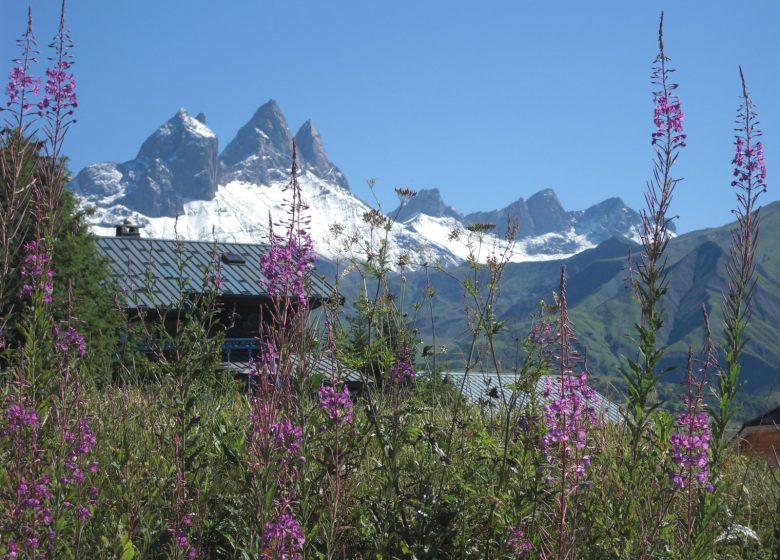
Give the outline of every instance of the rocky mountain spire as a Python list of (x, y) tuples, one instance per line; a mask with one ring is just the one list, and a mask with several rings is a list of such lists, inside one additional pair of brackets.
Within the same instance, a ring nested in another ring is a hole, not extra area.
[(88, 166), (77, 175), (74, 181), (76, 190), (94, 196), (110, 196), (113, 192), (122, 197), (115, 201), (148, 216), (175, 216), (183, 211), (183, 201), (189, 199), (212, 199), (217, 189), (218, 153), (218, 138), (203, 122), (190, 116), (185, 109), (180, 109), (175, 115), (156, 130), (142, 145), (135, 159), (121, 164), (110, 162)]
[(252, 117), (238, 132), (235, 137), (226, 147), (220, 156), (220, 182), (225, 183), (236, 180), (259, 184), (267, 184), (273, 181), (282, 180), (289, 175), (292, 151), (292, 136), (285, 117), (275, 100), (270, 100), (256, 110)]
[(438, 218), (443, 217), (450, 217), (459, 220), (463, 220), (464, 216), (454, 208), (445, 203), (438, 188), (431, 189), (423, 189), (418, 192), (416, 196), (411, 198), (402, 208), (394, 210), (390, 215), (400, 222), (406, 221), (420, 214), (423, 214)]
[(330, 161), (325, 151), (319, 132), (311, 120), (307, 120), (300, 128), (295, 137), (300, 162), (302, 171), (309, 171), (316, 176), (340, 187), (348, 189), (349, 185), (346, 178), (337, 166)]

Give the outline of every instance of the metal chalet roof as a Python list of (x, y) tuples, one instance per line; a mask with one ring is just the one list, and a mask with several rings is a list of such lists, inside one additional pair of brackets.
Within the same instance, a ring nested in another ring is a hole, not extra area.
[[(260, 270), (260, 259), (269, 249), (269, 245), (157, 239), (127, 236), (97, 237), (97, 249), (108, 259), (111, 272), (118, 281), (119, 287), (126, 290), (125, 305), (129, 308), (171, 307), (180, 300), (180, 292), (191, 293), (202, 293), (207, 283), (203, 273), (209, 268), (214, 269), (214, 250), (223, 281), (219, 291), (220, 296), (264, 297), (266, 293), (259, 283), (263, 277)], [(311, 298), (319, 302), (333, 296), (336, 291), (312, 270), (308, 275), (311, 287)]]
[[(469, 401), (482, 406), (501, 407), (506, 403), (510, 403), (514, 392), (516, 400), (514, 406), (522, 406), (530, 402), (531, 396), (527, 393), (513, 390), (508, 387), (518, 382), (519, 375), (511, 373), (503, 373), (499, 376), (495, 373), (472, 372), (467, 373), (461, 372), (448, 372), (442, 376), (458, 391), (463, 387), (462, 394)], [(597, 418), (614, 423), (619, 423), (623, 421), (624, 415), (619, 406), (598, 392), (594, 390), (594, 397), (587, 402), (594, 410)], [(541, 404), (545, 404), (555, 397), (557, 385), (557, 376), (542, 376), (537, 382), (534, 391), (536, 400)], [(547, 377), (549, 377), (552, 387), (552, 394), (548, 397), (543, 396)]]
[[(370, 386), (373, 382), (367, 379), (364, 375), (357, 371), (346, 366), (330, 357), (326, 357), (312, 356), (306, 366), (309, 372), (313, 374), (323, 374), (329, 383), (335, 380), (343, 381), (352, 390), (364, 386), (367, 382)], [(248, 375), (252, 368), (252, 363), (245, 361), (226, 361), (221, 363), (223, 369), (233, 374), (244, 375)], [(291, 363), (297, 368), (301, 362), (298, 355), (291, 355)]]

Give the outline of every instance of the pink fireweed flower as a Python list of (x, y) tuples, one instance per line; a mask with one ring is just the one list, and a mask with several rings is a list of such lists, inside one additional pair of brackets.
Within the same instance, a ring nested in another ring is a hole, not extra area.
[(270, 431), (273, 438), (275, 450), (284, 451), (285, 457), (284, 463), (288, 460), (292, 462), (303, 462), (304, 459), (301, 454), (303, 435), (301, 427), (294, 425), (291, 421), (283, 417), (280, 421), (271, 425)]
[(271, 239), (271, 248), (261, 259), (261, 271), (264, 277), (261, 281), (261, 286), (266, 289), (269, 295), (276, 297), (292, 297), (302, 305), (307, 305), (308, 301), (306, 290), (306, 273), (316, 260), (310, 235), (305, 230), (301, 230), (298, 236), (290, 236), (285, 245), (274, 235)]
[(272, 454), (278, 466), (291, 475), (296, 475), (301, 464), (305, 463), (305, 457), (302, 456), (303, 434), (301, 427), (294, 425), (288, 418), (282, 418), (278, 421), (274, 419), (275, 414), (269, 410), (267, 405), (259, 401), (257, 397), (253, 397), (251, 401), (252, 407), (250, 414), (250, 421), (252, 428), (252, 439), (257, 448), (260, 455)]
[[(762, 134), (758, 127), (759, 123), (755, 105), (749, 95), (741, 67), (740, 68), (740, 75), (742, 82), (743, 101), (738, 110), (736, 134), (735, 139), (735, 155), (732, 161), (734, 166), (732, 186), (744, 191), (747, 195), (747, 201), (752, 202), (762, 193), (766, 191), (766, 170), (763, 143), (757, 140)], [(752, 210), (752, 203), (749, 208)]]
[(675, 489), (680, 490), (686, 487), (689, 482), (695, 480), (697, 485), (708, 491), (712, 491), (712, 486), (709, 481), (709, 445), (711, 437), (709, 415), (703, 410), (704, 404), (698, 396), (693, 397), (687, 396), (682, 399), (686, 409), (679, 413), (675, 424), (676, 430), (672, 433), (670, 441), (670, 457), (678, 469), (668, 474)]
[(38, 106), (41, 111), (51, 111), (66, 110), (70, 111), (77, 106), (77, 100), (75, 92), (75, 79), (72, 73), (66, 72), (70, 65), (70, 62), (61, 62), (61, 69), (51, 68), (46, 70), (47, 79), (45, 85), (45, 94)]
[(264, 549), (260, 556), (262, 559), (299, 560), (303, 557), (301, 553), (305, 542), (305, 538), (299, 522), (291, 515), (283, 513), (277, 522), (270, 522), (265, 525), (263, 538), (264, 542)]
[(84, 338), (74, 327), (70, 326), (62, 333), (59, 328), (55, 326), (53, 329), (55, 340), (55, 349), (62, 354), (67, 355), (71, 350), (75, 350), (79, 358), (86, 356), (86, 344)]
[(406, 359), (397, 359), (391, 369), (390, 376), (389, 378), (391, 383), (397, 385), (405, 385), (413, 383), (416, 377), (416, 374), (411, 364)]
[(506, 542), (516, 555), (523, 556), (529, 553), (533, 548), (532, 544), (525, 536), (525, 532), (517, 528), (510, 529), (510, 533)]
[(661, 20), (661, 29), (659, 33), (659, 52), (655, 60), (652, 75), (652, 82), (660, 88), (653, 93), (654, 112), (653, 121), (655, 129), (651, 136), (653, 145), (659, 145), (661, 150), (676, 150), (685, 146), (686, 135), (683, 128), (684, 116), (679, 98), (674, 92), (678, 86), (670, 81), (670, 74), (674, 71), (667, 66), (671, 59), (665, 55), (662, 37), (663, 14)]
[[(198, 550), (191, 542), (187, 534), (184, 530), (177, 530), (172, 528), (168, 531), (173, 534), (175, 538), (176, 547), (182, 552), (184, 558), (196, 558), (200, 555)], [(182, 523), (186, 529), (189, 525), (185, 524), (183, 519)], [(190, 521), (191, 523), (191, 516)]]
[(345, 384), (341, 391), (337, 391), (333, 386), (324, 386), (319, 389), (318, 394), (320, 401), (320, 408), (324, 410), (329, 419), (339, 425), (352, 422), (352, 409), (353, 405), (349, 395), (349, 390)]
[(581, 454), (587, 445), (587, 430), (589, 426), (596, 423), (595, 413), (589, 403), (595, 393), (587, 384), (587, 372), (583, 371), (577, 376), (571, 374), (559, 376), (556, 382), (545, 380), (545, 394), (553, 398), (551, 402), (544, 407), (544, 417), (548, 432), (542, 437), (542, 442), (548, 462), (551, 466), (566, 462), (569, 470), (581, 477), (585, 475), (585, 469), (589, 464), (589, 456)]
[[(544, 408), (544, 418), (547, 430), (542, 439), (542, 444), (549, 467), (553, 473), (557, 472), (565, 483), (570, 473), (583, 478), (590, 461), (589, 456), (586, 452), (588, 429), (597, 422), (591, 402), (595, 393), (588, 385), (588, 373), (584, 366), (580, 352), (576, 348), (577, 340), (569, 319), (566, 301), (565, 276), (565, 266), (561, 270), (559, 303), (560, 311), (557, 332), (559, 351), (553, 358), (558, 364), (559, 374), (553, 379), (549, 377), (545, 380), (543, 395), (548, 401)], [(579, 374), (574, 372), (575, 368), (580, 368)]]
[(0, 431), (0, 436), (9, 435), (25, 428), (37, 428), (39, 423), (39, 418), (37, 412), (33, 409), (27, 409), (19, 405), (10, 405), (5, 413), (6, 425), (4, 429)]
[(307, 220), (301, 215), (308, 207), (303, 201), (300, 186), (297, 180), (297, 148), (293, 139), (292, 152), (292, 162), (290, 184), (284, 189), (292, 193), (292, 201), (285, 205), (289, 206), (287, 220), (282, 224), (286, 226), (285, 238), (282, 242), (274, 233), (273, 224), (269, 214), (270, 250), (261, 260), (261, 271), (264, 277), (260, 282), (262, 287), (266, 289), (270, 296), (292, 298), (305, 308), (308, 304), (306, 273), (314, 265), (316, 258), (311, 237), (306, 228)]
[(654, 145), (661, 138), (669, 134), (674, 144), (678, 144), (682, 147), (685, 146), (684, 141), (687, 137), (683, 131), (683, 124), (684, 116), (681, 108), (681, 104), (678, 97), (674, 95), (666, 96), (659, 93), (654, 94), (654, 122), (656, 129), (652, 136)]
[(45, 114), (50, 121), (57, 124), (58, 128), (63, 126), (67, 128), (73, 121), (64, 122), (59, 119), (65, 115), (72, 115), (78, 105), (75, 90), (75, 76), (69, 71), (73, 63), (73, 58), (71, 51), (73, 44), (69, 31), (65, 26), (65, 14), (63, 3), (58, 30), (49, 46), (54, 55), (50, 58), (51, 65), (46, 71), (46, 80), (44, 88), (44, 98), (37, 104), (40, 114)]
[(51, 303), (52, 299), (53, 289), (52, 280), (53, 276), (53, 272), (49, 266), (51, 260), (49, 254), (43, 249), (41, 241), (31, 241), (24, 245), (25, 256), (20, 270), (20, 274), (24, 280), (19, 296), (23, 300), (29, 298), (36, 290), (40, 290), (43, 295), (43, 299), (44, 303)]
[(25, 33), (17, 40), (17, 44), (21, 50), (21, 56), (13, 60), (14, 66), (9, 73), (8, 82), (5, 89), (6, 95), (6, 107), (0, 110), (10, 110), (17, 106), (16, 116), (17, 120), (16, 126), (21, 128), (23, 119), (29, 112), (32, 106), (31, 98), (40, 95), (40, 79), (31, 74), (31, 65), (37, 61), (36, 41), (32, 29), (32, 11), (28, 8), (28, 21)]
[[(9, 74), (9, 81), (6, 87), (7, 103), (7, 107), (13, 105), (25, 90), (36, 96), (39, 94), (40, 86), (40, 79), (28, 75), (23, 67), (17, 66), (12, 69)], [(29, 108), (29, 104), (25, 104), (25, 108)]]

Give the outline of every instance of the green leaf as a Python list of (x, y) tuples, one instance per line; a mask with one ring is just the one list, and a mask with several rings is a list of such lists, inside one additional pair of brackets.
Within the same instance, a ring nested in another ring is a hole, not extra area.
[(120, 537), (122, 544), (122, 551), (121, 560), (133, 560), (136, 556), (136, 552), (134, 547), (126, 532), (123, 532)]

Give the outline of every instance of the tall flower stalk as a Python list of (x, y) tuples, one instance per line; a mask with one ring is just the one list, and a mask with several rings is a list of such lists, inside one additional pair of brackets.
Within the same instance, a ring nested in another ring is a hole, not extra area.
[(702, 551), (705, 541), (697, 537), (705, 536), (704, 523), (707, 514), (714, 510), (703, 507), (702, 499), (704, 493), (712, 493), (714, 489), (711, 479), (711, 443), (712, 435), (708, 408), (704, 400), (704, 392), (709, 384), (709, 376), (718, 366), (716, 351), (711, 334), (709, 320), (706, 308), (702, 304), (702, 309), (706, 335), (704, 348), (700, 367), (695, 367), (692, 348), (688, 348), (686, 385), (687, 391), (682, 398), (682, 408), (676, 417), (674, 427), (671, 433), (669, 454), (672, 466), (669, 476), (673, 492), (682, 496), (683, 506), (679, 519), (682, 530), (681, 546), (687, 556), (694, 557), (694, 547)]
[(745, 334), (751, 314), (751, 304), (755, 286), (755, 258), (759, 237), (759, 216), (758, 197), (767, 191), (763, 143), (758, 140), (762, 134), (758, 127), (759, 123), (755, 106), (749, 94), (741, 66), (739, 70), (742, 89), (742, 102), (738, 111), (735, 132), (735, 155), (733, 159), (733, 179), (730, 185), (735, 189), (738, 203), (734, 212), (737, 218), (737, 227), (733, 230), (727, 267), (728, 287), (723, 297), (724, 331), (726, 342), (726, 368), (718, 373), (715, 391), (719, 406), (713, 413), (713, 435), (715, 442), (714, 454), (717, 463), (725, 445), (724, 433), (735, 412), (734, 399), (739, 388), (741, 368), (739, 360), (747, 340)]
[(556, 358), (559, 369), (555, 382), (548, 378), (544, 393), (550, 401), (544, 408), (544, 415), (547, 431), (542, 440), (549, 471), (547, 483), (555, 488), (556, 498), (554, 513), (554, 532), (543, 546), (542, 557), (562, 560), (576, 557), (576, 504), (580, 494), (586, 486), (586, 472), (591, 459), (588, 449), (588, 430), (596, 421), (592, 406), (588, 405), (595, 392), (587, 386), (588, 374), (580, 354), (576, 348), (577, 340), (568, 314), (565, 281), (565, 267), (562, 267), (560, 281), (558, 331), (557, 335), (559, 352)]
[(659, 366), (667, 348), (657, 341), (665, 319), (661, 301), (668, 289), (665, 251), (671, 236), (671, 218), (668, 214), (675, 188), (680, 180), (673, 177), (672, 168), (686, 142), (683, 126), (683, 114), (679, 97), (675, 93), (678, 85), (670, 80), (673, 70), (669, 66), (670, 60), (665, 51), (663, 39), (663, 12), (660, 19), (658, 39), (659, 51), (654, 63), (652, 82), (657, 88), (653, 93), (655, 130), (651, 137), (655, 151), (652, 180), (648, 181), (645, 197), (646, 208), (641, 211), (642, 223), (641, 236), (642, 256), (637, 266), (637, 277), (631, 279), (641, 310), (641, 320), (635, 326), (638, 338), (638, 358), (629, 362), (629, 369), (622, 372), (627, 383), (628, 413), (628, 425), (631, 435), (632, 460), (637, 460), (637, 448), (650, 423), (652, 414), (660, 404), (652, 400), (660, 375)]
[(290, 195), (287, 221), (280, 224), (286, 228), (284, 238), (274, 233), (274, 223), (270, 223), (270, 246), (260, 265), (261, 284), (271, 299), (269, 306), (262, 309), (264, 315), (260, 329), (261, 352), (252, 369), (253, 396), (250, 401), (250, 421), (252, 428), (249, 466), (258, 509), (258, 545), (261, 558), (294, 560), (302, 557), (305, 540), (299, 517), (299, 500), (297, 485), (305, 458), (303, 454), (304, 439), (303, 420), (298, 400), (309, 357), (307, 339), (307, 312), (309, 308), (307, 273), (314, 263), (314, 251), (304, 215), (306, 208), (297, 176), (297, 150), (294, 142), (290, 182), (286, 188)]
[(46, 69), (46, 78), (43, 97), (37, 106), (43, 119), (43, 132), (48, 141), (43, 146), (44, 158), (42, 167), (43, 183), (47, 188), (39, 194), (40, 202), (44, 204), (48, 214), (47, 233), (48, 237), (52, 237), (56, 221), (56, 216), (60, 207), (59, 201), (66, 183), (66, 171), (60, 160), (63, 143), (68, 129), (75, 123), (74, 112), (78, 105), (75, 84), (75, 78), (70, 69), (75, 61), (71, 51), (74, 45), (65, 23), (66, 3), (62, 0), (58, 30), (48, 47), (53, 54), (49, 59), (50, 67)]
[[(53, 267), (53, 239), (54, 209), (60, 207), (66, 174), (58, 152), (70, 122), (55, 130), (45, 105), (50, 102), (53, 112), (75, 108), (75, 83), (67, 70), (72, 62), (69, 52), (71, 44), (64, 27), (66, 6), (63, 0), (58, 34), (51, 45), (59, 74), (49, 72), (43, 102), (33, 102), (40, 93), (40, 80), (32, 75), (32, 64), (37, 61), (30, 11), (26, 31), (19, 43), (23, 53), (11, 71), (4, 110), (9, 113), (0, 146), (0, 228), (3, 248), (0, 287), (20, 285), (18, 293), (0, 293), (1, 309), (11, 309), (7, 298), (16, 296), (21, 313), (15, 313), (13, 326), (17, 334), (3, 410), (5, 425), (0, 432), (0, 454), (10, 467), (0, 489), (4, 506), (0, 514), (0, 556), (11, 558), (56, 558), (65, 554), (80, 557), (83, 528), (94, 512), (98, 492), (92, 481), (99, 470), (92, 452), (97, 440), (83, 406), (81, 368), (87, 349), (72, 312), (72, 293), (69, 285), (65, 321), (57, 321), (51, 304), (56, 272)], [(41, 130), (31, 129), (42, 115), (47, 120)], [(10, 282), (15, 262), (19, 278)], [(42, 130), (42, 140), (33, 137)], [(35, 200), (34, 212), (29, 212)]]
[(33, 194), (37, 178), (30, 168), (30, 162), (38, 153), (33, 143), (28, 141), (29, 128), (39, 114), (34, 108), (33, 100), (40, 92), (40, 79), (33, 75), (32, 65), (37, 61), (36, 41), (33, 32), (32, 12), (29, 8), (26, 29), (17, 43), (21, 52), (19, 57), (13, 60), (13, 66), (5, 89), (6, 101), (0, 109), (4, 114), (4, 131), (0, 132), (0, 329), (8, 322), (15, 306), (16, 295), (14, 291), (16, 273), (14, 269), (21, 256), (23, 242), (30, 239), (29, 224), (29, 214), (32, 206)]

